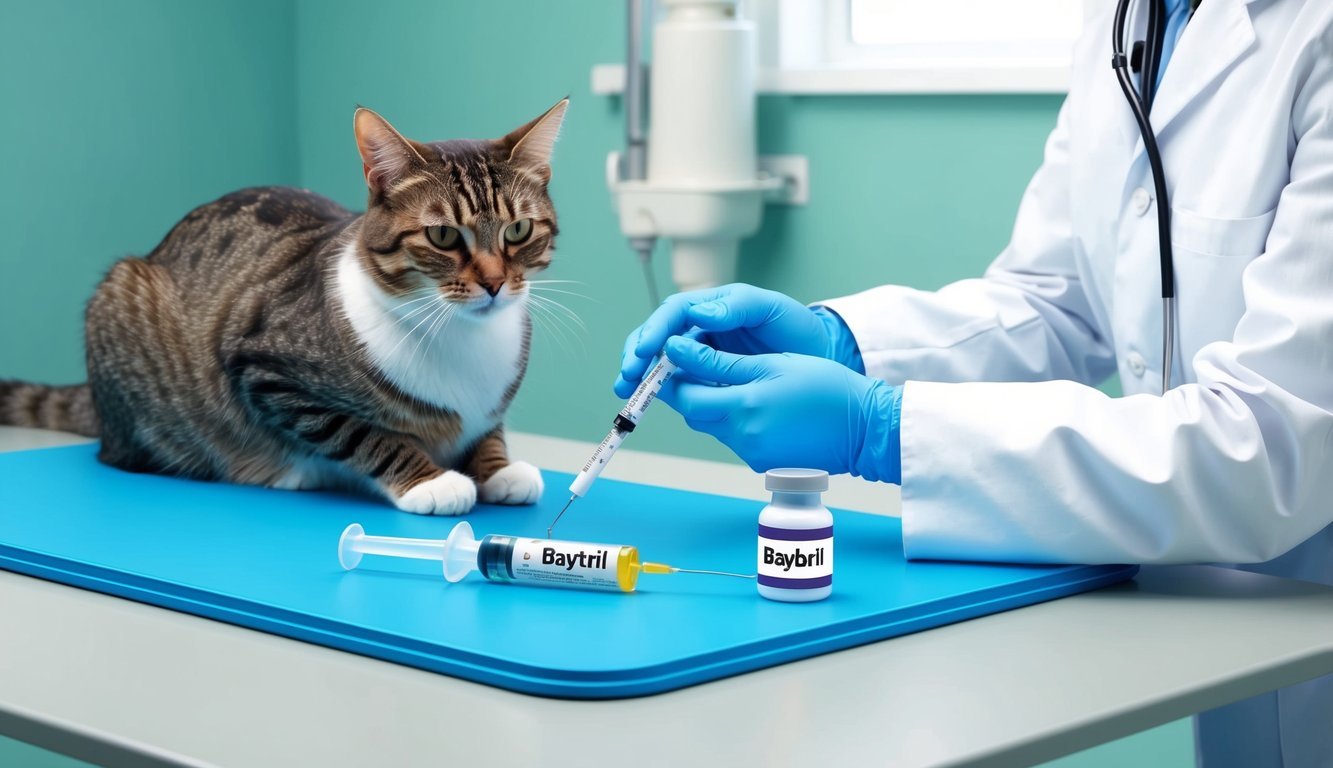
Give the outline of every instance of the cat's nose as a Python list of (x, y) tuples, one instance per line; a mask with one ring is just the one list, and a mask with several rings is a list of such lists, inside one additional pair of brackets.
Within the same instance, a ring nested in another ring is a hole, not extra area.
[(503, 277), (499, 277), (488, 279), (482, 279), (477, 282), (486, 290), (491, 297), (495, 297), (503, 286), (505, 281)]

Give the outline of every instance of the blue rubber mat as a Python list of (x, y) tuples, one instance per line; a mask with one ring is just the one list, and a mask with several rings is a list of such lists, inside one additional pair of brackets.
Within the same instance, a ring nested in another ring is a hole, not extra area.
[[(1005, 566), (903, 561), (898, 519), (836, 511), (834, 595), (821, 603), (783, 604), (761, 599), (752, 581), (691, 575), (643, 576), (632, 595), (489, 583), (476, 574), (453, 586), (443, 581), (438, 563), (367, 557), (358, 570), (344, 573), (335, 555), (339, 536), (348, 523), (360, 522), (369, 534), (443, 538), (457, 520), (407, 515), (373, 499), (327, 493), (279, 491), (126, 473), (98, 464), (94, 445), (0, 454), (0, 568), (517, 691), (570, 698), (621, 698), (661, 692), (1108, 585), (1133, 576), (1136, 566)], [(637, 545), (643, 558), (683, 567), (753, 572), (758, 503), (602, 479), (560, 522), (560, 538)], [(534, 508), (479, 507), (467, 518), (479, 534), (539, 536), (564, 501), (570, 475), (547, 473), (547, 497)]]

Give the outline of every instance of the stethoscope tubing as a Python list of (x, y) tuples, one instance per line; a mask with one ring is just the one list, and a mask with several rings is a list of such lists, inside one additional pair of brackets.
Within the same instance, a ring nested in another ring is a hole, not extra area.
[(1163, 301), (1163, 340), (1162, 393), (1169, 391), (1173, 362), (1175, 311), (1175, 292), (1174, 263), (1170, 232), (1170, 208), (1165, 175), (1158, 144), (1149, 117), (1160, 53), (1160, 31), (1165, 24), (1159, 0), (1153, 0), (1149, 20), (1149, 31), (1143, 66), (1143, 79), (1147, 98), (1140, 94), (1130, 75), (1128, 58), (1125, 53), (1125, 26), (1130, 0), (1119, 0), (1113, 22), (1112, 65), (1121, 88), (1130, 106), (1142, 137), (1149, 162), (1156, 199), (1161, 293)]

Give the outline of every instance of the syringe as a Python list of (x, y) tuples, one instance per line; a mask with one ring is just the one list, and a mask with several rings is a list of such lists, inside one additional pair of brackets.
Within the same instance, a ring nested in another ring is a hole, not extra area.
[(640, 562), (637, 547), (528, 538), (491, 534), (477, 541), (468, 522), (458, 522), (446, 539), (422, 539), (366, 535), (360, 524), (348, 525), (340, 538), (338, 552), (339, 562), (345, 570), (355, 569), (365, 554), (441, 561), (445, 579), (455, 584), (473, 571), (479, 571), (487, 580), (501, 582), (523, 582), (538, 585), (633, 592), (641, 573), (661, 574), (686, 573), (752, 578), (749, 574), (679, 568), (661, 563)]
[(664, 384), (677, 370), (677, 366), (664, 356), (642, 381), (613, 421), (613, 429), (599, 445), (570, 486), (571, 497), (547, 529), (547, 539), (551, 537), (554, 526), (577, 498), (584, 496), (623, 442), (626, 436), (634, 430), (647, 407), (653, 401)]

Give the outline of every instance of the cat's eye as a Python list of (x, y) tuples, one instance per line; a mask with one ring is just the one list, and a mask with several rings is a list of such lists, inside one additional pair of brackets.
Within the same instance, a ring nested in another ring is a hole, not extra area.
[(462, 240), (460, 231), (456, 227), (444, 226), (430, 226), (425, 228), (426, 235), (432, 245), (442, 250), (452, 250), (458, 248)]
[(531, 233), (532, 229), (532, 221), (529, 219), (520, 219), (510, 224), (504, 231), (504, 238), (507, 243), (514, 244), (518, 244), (527, 240)]

